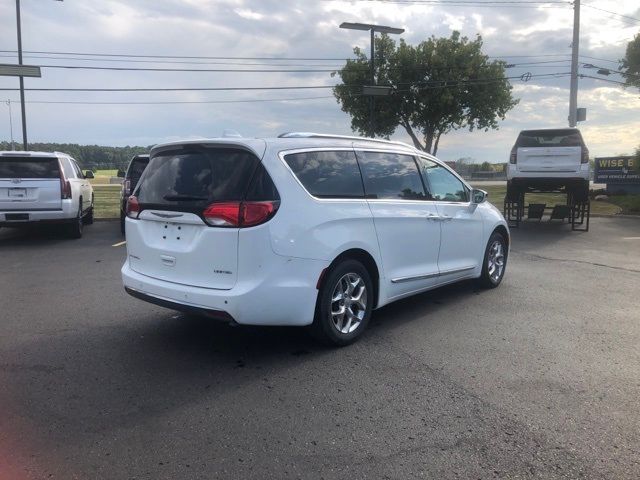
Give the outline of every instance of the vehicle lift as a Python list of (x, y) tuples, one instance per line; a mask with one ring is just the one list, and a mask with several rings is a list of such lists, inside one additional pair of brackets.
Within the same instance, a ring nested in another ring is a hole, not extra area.
[[(529, 187), (522, 187), (512, 191), (508, 191), (505, 197), (503, 214), (510, 228), (519, 228), (520, 224), (524, 217), (526, 207), (527, 213), (527, 219), (541, 221), (545, 212), (550, 211), (549, 222), (556, 220), (565, 221), (565, 218), (571, 226), (572, 231), (582, 231), (587, 232), (589, 228), (590, 210), (590, 201), (587, 193), (577, 191), (567, 186), (551, 189), (544, 189)], [(544, 204), (525, 203), (525, 197), (527, 193), (553, 193), (566, 195), (566, 203), (548, 207)]]

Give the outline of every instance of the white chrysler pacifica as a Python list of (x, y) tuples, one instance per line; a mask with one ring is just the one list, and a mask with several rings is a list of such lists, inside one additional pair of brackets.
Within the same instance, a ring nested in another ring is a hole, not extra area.
[(313, 332), (324, 340), (341, 346), (352, 342), (365, 330), (373, 309), (405, 297), (463, 279), (476, 279), (488, 289), (499, 285), (505, 272), (510, 240), (508, 227), (500, 212), (488, 202), (484, 191), (473, 189), (438, 159), (405, 144), (371, 139), (300, 133), (292, 133), (269, 139), (224, 138), (163, 144), (152, 148), (150, 162), (128, 203), (126, 225), (127, 259), (121, 271), (126, 291), (135, 297), (161, 306), (247, 325), (310, 325)]

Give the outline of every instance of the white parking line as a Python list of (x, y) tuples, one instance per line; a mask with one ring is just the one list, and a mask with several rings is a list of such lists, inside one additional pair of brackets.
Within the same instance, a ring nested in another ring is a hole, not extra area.
[(640, 237), (623, 237), (623, 240), (640, 240)]
[(112, 245), (112, 247), (118, 247), (126, 244), (126, 241), (123, 241)]

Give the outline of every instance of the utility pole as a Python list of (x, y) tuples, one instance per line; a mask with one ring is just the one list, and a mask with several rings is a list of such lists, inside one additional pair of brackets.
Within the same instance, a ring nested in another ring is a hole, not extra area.
[[(25, 97), (24, 90), (24, 77), (20, 75), (19, 79), (22, 122), (23, 144), (24, 151), (28, 150), (26, 119)], [(20, 0), (16, 0), (17, 35), (18, 51), (18, 60), (19, 66), (23, 64), (22, 51), (21, 28)]]
[(570, 93), (569, 112), (569, 116), (568, 118), (570, 127), (576, 127), (577, 121), (577, 107), (578, 85), (578, 70), (579, 48), (580, 15), (580, 0), (574, 0), (574, 17), (573, 34), (572, 51), (571, 74)]

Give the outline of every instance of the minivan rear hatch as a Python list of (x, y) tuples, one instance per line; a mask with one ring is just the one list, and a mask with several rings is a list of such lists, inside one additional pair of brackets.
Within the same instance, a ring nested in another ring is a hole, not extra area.
[(521, 132), (516, 142), (517, 156), (516, 162), (518, 171), (525, 172), (553, 173), (568, 172), (579, 172), (584, 153), (588, 154), (581, 135), (577, 129), (559, 129), (557, 130), (534, 130)]
[(214, 289), (231, 289), (237, 281), (238, 247), (239, 228), (231, 226), (216, 226), (205, 222), (204, 212), (212, 205), (226, 205), (232, 202), (242, 201), (247, 193), (252, 177), (260, 165), (260, 160), (255, 151), (240, 146), (208, 144), (186, 144), (153, 153), (138, 185), (130, 198), (138, 202), (139, 215), (137, 220), (128, 221), (126, 233), (130, 267), (138, 273), (162, 280), (181, 284)]
[(20, 211), (57, 210), (61, 209), (61, 193), (60, 166), (57, 157), (41, 156), (34, 156), (22, 154), (2, 154), (0, 158), (0, 211)]

